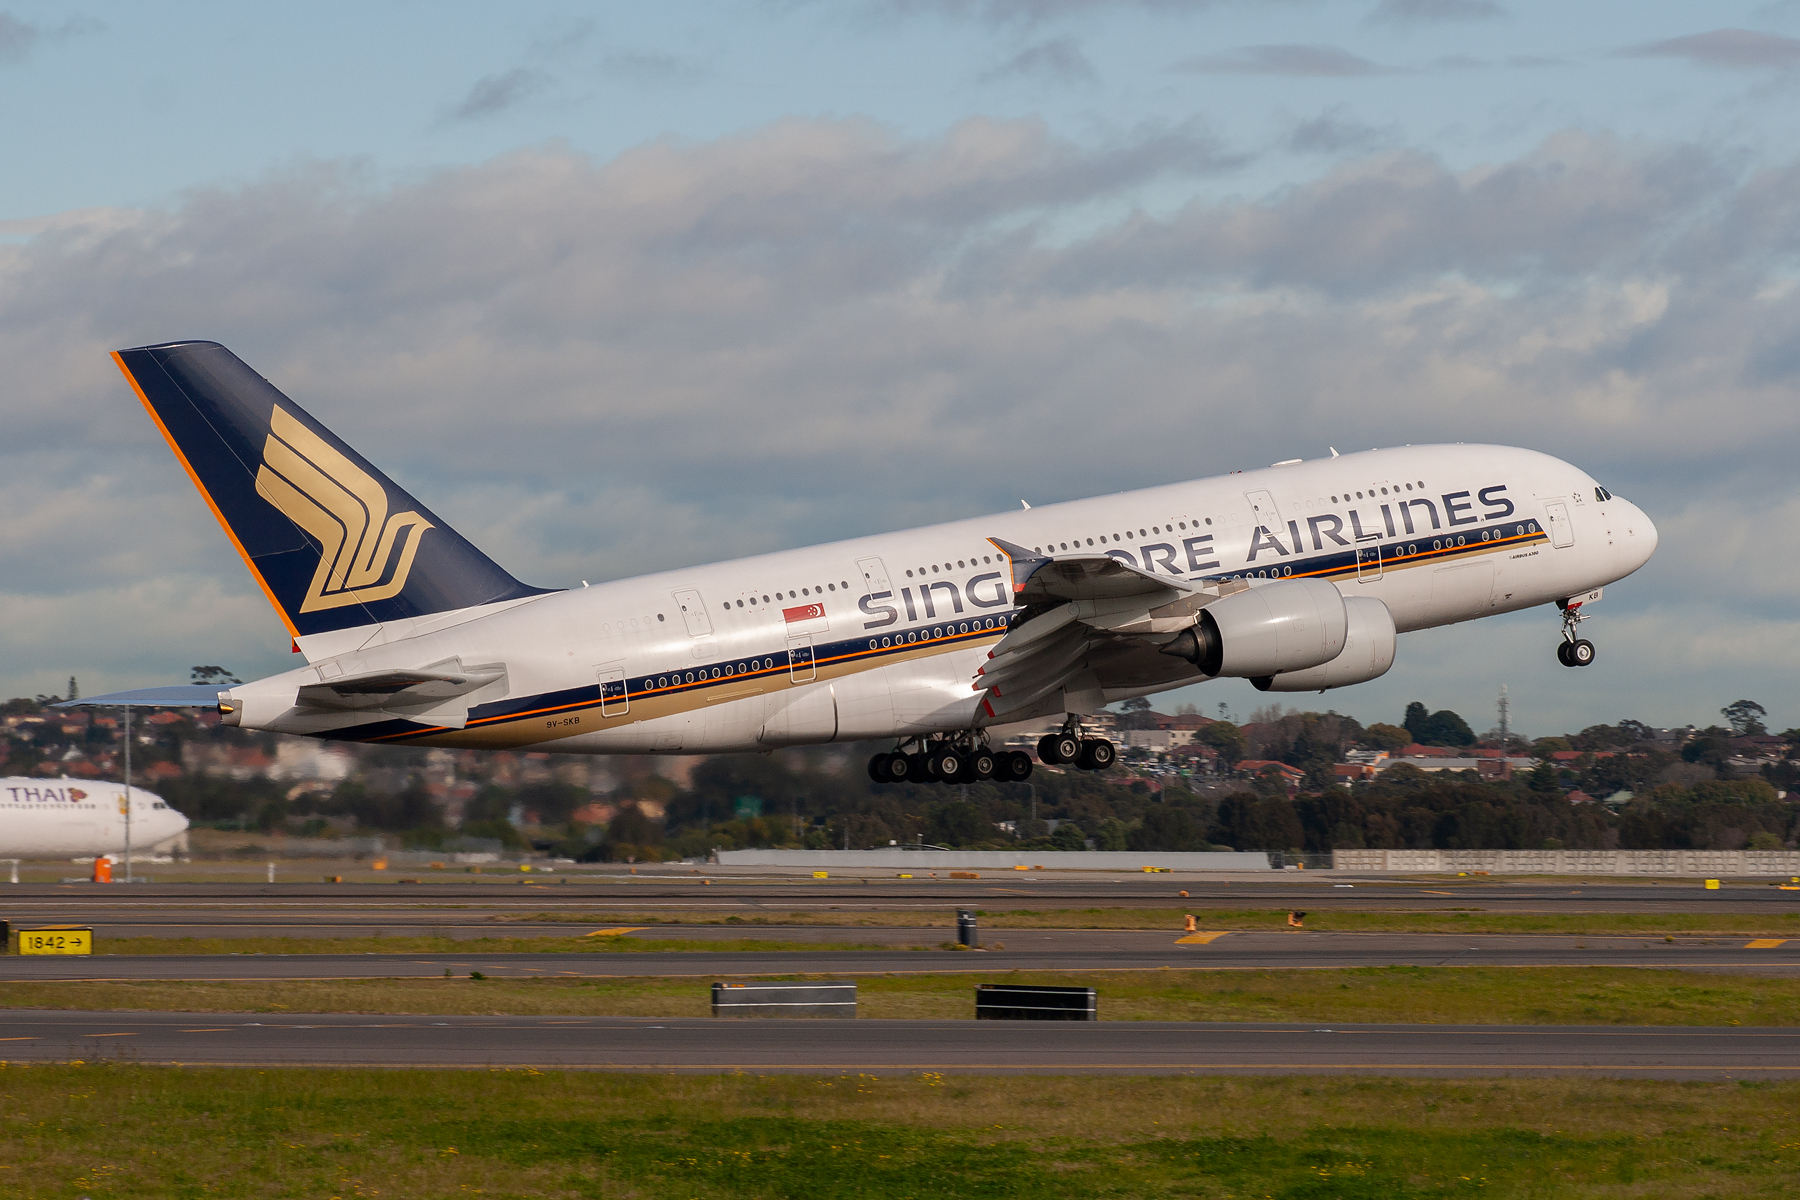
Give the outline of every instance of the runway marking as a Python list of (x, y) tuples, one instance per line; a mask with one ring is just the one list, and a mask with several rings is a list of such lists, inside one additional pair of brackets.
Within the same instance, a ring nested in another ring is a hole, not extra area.
[(1746, 943), (1745, 948), (1764, 949), (1776, 948), (1784, 944), (1788, 939), (1757, 939)]
[(1427, 890), (1421, 889), (1420, 894), (1425, 894), (1447, 896), (1453, 896), (1458, 894), (1453, 892)]
[(100, 1033), (81, 1035), (88, 1037), (111, 1037), (138, 1036), (133, 1032), (116, 1032), (114, 1033)]
[(6, 1037), (0, 1038), (0, 1041), (12, 1041), (35, 1040), (40, 1040), (34, 1036), (15, 1036), (13, 1037)]
[(584, 935), (584, 937), (617, 936), (649, 927), (622, 927), (610, 927), (598, 929)]
[(1230, 931), (1210, 931), (1206, 932), (1197, 932), (1176, 939), (1176, 944), (1209, 944), (1218, 938), (1225, 936)]

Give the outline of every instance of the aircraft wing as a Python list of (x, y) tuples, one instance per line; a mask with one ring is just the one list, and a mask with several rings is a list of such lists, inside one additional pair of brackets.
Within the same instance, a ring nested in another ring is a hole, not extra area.
[(997, 538), (989, 539), (1009, 562), (1015, 604), (1022, 606), (1063, 601), (1106, 601), (1163, 598), (1163, 603), (1195, 590), (1172, 577), (1153, 575), (1108, 554), (1083, 554), (1047, 556)]
[(215, 707), (227, 689), (219, 684), (202, 685), (176, 685), (135, 689), (59, 702), (51, 707), (64, 708), (92, 706), (101, 707)]
[(990, 718), (1024, 709), (1057, 689), (1080, 690), (1094, 652), (1136, 641), (1147, 645), (1163, 642), (1193, 623), (1200, 608), (1217, 596), (1184, 581), (1148, 573), (1107, 554), (1046, 556), (997, 538), (988, 539), (1010, 562), (1013, 598), (1024, 610), (971, 682), (974, 690), (987, 693), (983, 703)]

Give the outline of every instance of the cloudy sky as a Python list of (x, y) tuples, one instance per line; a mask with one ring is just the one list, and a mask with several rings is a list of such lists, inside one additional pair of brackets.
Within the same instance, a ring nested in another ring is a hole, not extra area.
[[(1800, 420), (1800, 3), (1532, 3), (1499, 0), (779, 0), (707, 3), (24, 4), (0, 3), (0, 695), (180, 682), (196, 662), (262, 675), (291, 665), (285, 634), (105, 355), (117, 347), (195, 336), (223, 341), (521, 578), (553, 587), (1215, 473), (1341, 449), (1436, 441), (1504, 441), (1567, 457), (1649, 511), (1663, 534), (1658, 558), (1595, 606), (1596, 667), (1559, 668), (1552, 609), (1406, 637), (1386, 679), (1316, 699), (1367, 720), (1393, 720), (1414, 697), (1488, 727), (1502, 682), (1530, 734), (1625, 718), (1703, 724), (1740, 696), (1764, 702), (1776, 730), (1800, 724), (1796, 436)], [(1262, 698), (1235, 681), (1173, 697), (1246, 715)]]

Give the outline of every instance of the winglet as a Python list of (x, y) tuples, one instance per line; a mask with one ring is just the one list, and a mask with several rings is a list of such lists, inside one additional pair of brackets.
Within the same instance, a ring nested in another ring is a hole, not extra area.
[(1008, 561), (1011, 577), (1012, 591), (1015, 597), (1022, 592), (1033, 574), (1053, 560), (1048, 557), (1002, 539), (989, 537), (988, 541), (995, 546)]

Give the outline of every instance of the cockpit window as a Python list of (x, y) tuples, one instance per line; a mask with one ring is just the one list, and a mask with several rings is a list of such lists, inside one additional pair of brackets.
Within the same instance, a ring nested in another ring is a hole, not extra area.
[(1596, 499), (1603, 502), (1611, 499), (1612, 495), (1606, 488), (1597, 486), (1595, 490)]

